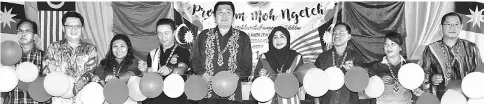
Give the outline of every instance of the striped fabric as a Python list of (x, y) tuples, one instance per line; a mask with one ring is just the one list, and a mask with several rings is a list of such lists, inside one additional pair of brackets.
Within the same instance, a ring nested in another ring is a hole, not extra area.
[(320, 54), (323, 52), (323, 48), (322, 47), (318, 30), (318, 28), (316, 28), (302, 35), (293, 41), (292, 41), (290, 45), (291, 49), (297, 51), (295, 52), (300, 52), (300, 54), (302, 54), (304, 62), (306, 63), (309, 62), (314, 62), (318, 56)]
[(67, 12), (69, 11), (39, 11), (39, 19), (40, 25), (39, 27), (41, 28), (39, 32), (41, 38), (42, 44), (41, 42), (42, 50), (48, 49), (46, 48), (53, 42), (55, 42), (61, 40), (65, 37), (62, 32), (62, 21), (61, 23), (62, 15)]

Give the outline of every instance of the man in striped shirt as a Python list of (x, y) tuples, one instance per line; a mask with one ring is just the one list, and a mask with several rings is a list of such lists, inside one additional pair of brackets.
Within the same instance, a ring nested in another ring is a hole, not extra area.
[[(39, 37), (37, 33), (37, 24), (34, 22), (30, 20), (26, 19), (20, 21), (17, 25), (17, 35), (19, 40), (18, 41), (20, 44), (23, 52), (22, 53), (22, 57), (18, 64), (24, 62), (31, 62), (37, 66), (39, 70), (39, 76), (43, 70), (42, 71), (41, 65), (42, 67), (42, 57), (44, 56), (45, 52), (37, 48), (36, 44), (35, 43), (38, 39)], [(31, 98), (26, 89), (22, 89), (18, 87), (8, 93), (8, 100), (9, 100), (8, 104), (47, 104), (43, 102), (38, 102)], [(22, 84), (27, 84), (28, 87), (28, 83), (24, 83)], [(20, 83), (19, 81), (19, 85), (20, 87)]]

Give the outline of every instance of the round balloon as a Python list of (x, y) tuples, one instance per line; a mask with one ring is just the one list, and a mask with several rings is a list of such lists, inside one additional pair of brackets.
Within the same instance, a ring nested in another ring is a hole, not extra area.
[(29, 83), (28, 83), (18, 80), (17, 88), (23, 91), (28, 91)]
[(467, 76), (466, 75), (462, 81), (462, 90), (467, 97), (475, 99), (483, 98), (484, 96), (484, 80), (483, 82), (484, 77), (484, 73), (478, 72), (471, 72), (473, 73), (469, 73)]
[(132, 76), (128, 81), (129, 97), (134, 101), (142, 101), (146, 99), (147, 97), (142, 94), (140, 88), (140, 83), (141, 77), (136, 76)]
[(221, 97), (228, 97), (228, 96), (233, 94), (237, 88), (238, 84), (238, 82), (237, 75), (231, 72), (227, 71), (220, 71), (213, 77), (211, 83), (212, 81), (212, 87), (214, 92)]
[(425, 74), (421, 66), (417, 64), (413, 63), (407, 63), (400, 68), (398, 72), (398, 79), (401, 85), (405, 88), (410, 89), (412, 90), (417, 88), (423, 83), (425, 78)]
[(140, 89), (143, 95), (144, 95), (149, 98), (154, 98), (158, 96), (162, 93), (164, 84), (162, 77), (158, 74), (156, 73), (151, 72), (144, 74), (140, 81)]
[(452, 89), (448, 89), (450, 90), (447, 90), (444, 94), (441, 99), (441, 104), (466, 104), (467, 102), (466, 98), (459, 92)]
[(306, 64), (302, 64), (298, 69), (299, 70), (296, 70), (295, 74), (298, 79), (299, 83), (302, 84), (303, 84), (303, 80), (305, 75), (309, 69), (313, 68), (317, 68), (316, 67), (314, 64), (310, 63), (304, 63)]
[(84, 104), (102, 104), (105, 100), (103, 92), (103, 88), (99, 83), (93, 82), (88, 83), (90, 84), (85, 85), (81, 91), (79, 92), (77, 96), (79, 96), (80, 101)]
[(469, 99), (467, 102), (467, 104), (484, 104), (484, 98), (479, 98), (481, 99)]
[(345, 76), (343, 72), (342, 72), (340, 68), (334, 67), (330, 67), (325, 70), (325, 71), (327, 74), (329, 78), (330, 82), (329, 86), (329, 90), (337, 90), (339, 89), (344, 85), (345, 81)]
[(366, 70), (360, 67), (352, 67), (348, 72), (347, 70), (344, 80), (344, 84), (345, 82), (346, 86), (350, 91), (357, 92), (363, 91), (368, 85), (369, 81), (369, 76)]
[[(13, 68), (6, 66), (2, 66), (1, 68), (0, 66), (0, 70), (2, 70), (2, 75), (0, 75), (0, 92), (8, 92), (14, 89), (18, 84), (18, 78), (16, 72)], [(2, 58), (4, 58), (3, 56)]]
[(462, 84), (462, 80), (452, 80), (448, 85), (447, 83), (446, 90), (452, 89), (461, 93), (463, 93), (462, 90), (461, 86)]
[(325, 94), (328, 90), (330, 81), (328, 75), (322, 70), (317, 68), (313, 68), (309, 70), (304, 77), (303, 83), (303, 87), (307, 93), (308, 94), (314, 97), (320, 97)]
[(74, 92), (73, 88), (74, 90), (74, 84), (76, 81), (76, 79), (74, 77), (70, 76), (68, 76), (69, 82), (69, 88), (65, 94), (60, 97), (65, 98), (70, 98), (74, 97), (73, 90)]
[(50, 99), (52, 96), (46, 92), (46, 91), (43, 84), (44, 82), (45, 77), (40, 77), (36, 78), (36, 80), (30, 83), (28, 88), (28, 92), (30, 96), (30, 97), (36, 101), (40, 102), (44, 102)]
[(44, 87), (45, 89), (50, 95), (55, 96), (61, 96), (65, 94), (69, 89), (69, 76), (63, 73), (54, 71), (54, 72), (49, 73), (44, 80)]
[(184, 85), (185, 83), (182, 77), (178, 74), (171, 74), (165, 78), (164, 83), (165, 83), (164, 90), (165, 95), (166, 95), (171, 98), (177, 98), (183, 94), (184, 92)]
[(204, 98), (207, 95), (208, 91), (208, 84), (201, 76), (197, 75), (193, 75), (189, 77), (185, 83), (185, 88), (184, 86), (185, 93), (187, 97), (187, 99), (194, 100), (200, 100)]
[(8, 66), (13, 65), (20, 61), (22, 53), (22, 50), (19, 44), (13, 41), (9, 40), (5, 41), (4, 40), (1, 44), (1, 64)]
[(382, 95), (384, 91), (385, 87), (384, 89), (384, 84), (381, 78), (375, 75), (376, 76), (372, 76), (369, 80), (369, 83), (365, 90), (365, 94), (369, 96), (371, 98), (376, 98)]
[(16, 70), (19, 80), (20, 80), (24, 82), (31, 82), (33, 81), (38, 77), (39, 71), (38, 67), (34, 64), (30, 62), (24, 62), (20, 63), (16, 68)]
[(262, 102), (266, 102), (270, 100), (274, 97), (275, 91), (274, 87), (274, 83), (270, 78), (265, 76), (261, 76), (254, 80), (251, 87), (251, 93), (252, 95), (257, 101)]
[(291, 73), (285, 73), (278, 75), (275, 81), (275, 90), (278, 95), (284, 98), (291, 98), (295, 96), (299, 90), (299, 83), (297, 78)]
[(431, 94), (431, 93), (426, 92), (422, 94), (417, 100), (416, 104), (440, 104), (439, 100), (436, 95)]
[(129, 91), (128, 87), (125, 82), (119, 79), (113, 79), (109, 81), (105, 84), (103, 91), (104, 97), (110, 104), (122, 104), (127, 101)]

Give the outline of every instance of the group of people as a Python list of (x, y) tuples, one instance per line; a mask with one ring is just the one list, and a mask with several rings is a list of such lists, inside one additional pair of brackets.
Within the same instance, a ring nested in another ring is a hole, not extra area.
[[(221, 97), (214, 93), (211, 87), (210, 81), (217, 72), (224, 71), (229, 71), (239, 76), (270, 76), (285, 73), (295, 73), (304, 62), (301, 54), (289, 48), (291, 35), (288, 30), (281, 26), (273, 28), (268, 37), (269, 51), (261, 55), (252, 74), (252, 54), (250, 38), (244, 31), (233, 28), (235, 8), (232, 2), (221, 1), (216, 3), (213, 9), (217, 27), (204, 30), (199, 34), (192, 50), (180, 47), (174, 40), (175, 21), (167, 18), (161, 19), (156, 23), (156, 32), (161, 46), (149, 52), (146, 62), (134, 56), (132, 43), (127, 35), (117, 34), (111, 40), (108, 53), (98, 64), (98, 56), (96, 46), (81, 39), (85, 19), (77, 12), (68, 12), (63, 15), (62, 22), (62, 30), (66, 39), (52, 43), (45, 51), (40, 50), (34, 43), (38, 37), (37, 24), (30, 20), (22, 20), (17, 25), (17, 33), (23, 52), (21, 62), (31, 62), (37, 65), (40, 71), (39, 75), (44, 76), (54, 71), (62, 72), (75, 78), (74, 94), (78, 93), (88, 82), (99, 82), (103, 84), (113, 79), (118, 79), (126, 81), (132, 76), (141, 76), (147, 72), (154, 72), (164, 76), (172, 74), (190, 74), (201, 75), (209, 84), (209, 92), (204, 99), (195, 103), (204, 104), (240, 104), (242, 100), (241, 83), (240, 79), (235, 93), (227, 97)], [(440, 100), (445, 90), (445, 86), (455, 80), (462, 80), (468, 73), (473, 72), (481, 61), (478, 48), (473, 42), (457, 38), (462, 28), (462, 18), (457, 14), (452, 12), (443, 16), (441, 22), (443, 38), (430, 44), (426, 47), (420, 63), (426, 74), (426, 81), (418, 89), (404, 89), (397, 78), (399, 68), (407, 62), (402, 55), (404, 40), (401, 34), (393, 31), (385, 35), (384, 50), (385, 56), (379, 62), (369, 63), (364, 63), (363, 58), (358, 52), (348, 46), (348, 42), (351, 38), (351, 26), (340, 22), (335, 25), (332, 31), (333, 47), (319, 55), (313, 65), (323, 70), (330, 67), (336, 67), (345, 73), (355, 66), (364, 67), (370, 76), (376, 75), (382, 78), (385, 86), (384, 94), (376, 99), (365, 98), (361, 92), (353, 92), (344, 86), (338, 90), (328, 92), (320, 98), (313, 101), (322, 104), (412, 104), (416, 97), (426, 91), (436, 94)], [(50, 100), (45, 102), (35, 102), (26, 91), (16, 88), (9, 93), (7, 98), (8, 104), (41, 104), (45, 103), (62, 104), (70, 104), (79, 103), (78, 97), (68, 98), (54, 97)], [(169, 98), (163, 93), (155, 98), (149, 98), (141, 102), (127, 101), (128, 103), (159, 104), (157, 103), (185, 104), (194, 103), (184, 95), (177, 98)], [(274, 97), (271, 103), (276, 104), (296, 103), (300, 104), (300, 95), (290, 98)], [(305, 98), (312, 100), (310, 96)]]

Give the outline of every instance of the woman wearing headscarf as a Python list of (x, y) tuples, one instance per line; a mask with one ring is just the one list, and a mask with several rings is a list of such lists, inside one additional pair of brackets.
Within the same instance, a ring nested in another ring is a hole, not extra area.
[[(268, 37), (269, 46), (269, 50), (265, 53), (260, 55), (259, 60), (254, 71), (254, 76), (257, 77), (262, 76), (266, 76), (270, 77), (274, 82), (277, 76), (278, 75), (284, 73), (294, 73), (296, 69), (303, 64), (302, 55), (294, 50), (290, 50), (290, 34), (288, 30), (282, 26), (274, 27)], [(277, 95), (268, 103), (275, 104), (300, 104), (298, 93), (294, 97), (287, 99), (281, 97)]]

